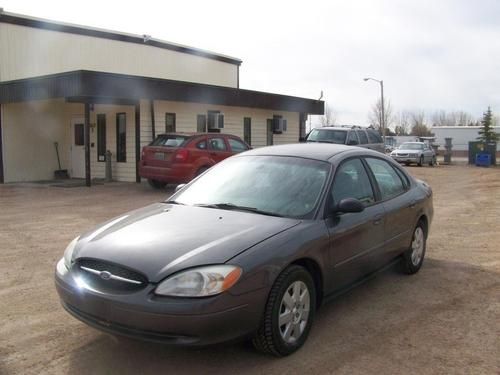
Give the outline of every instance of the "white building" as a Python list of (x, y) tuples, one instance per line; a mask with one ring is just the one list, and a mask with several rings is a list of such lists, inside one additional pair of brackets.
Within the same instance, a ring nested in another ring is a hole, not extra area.
[[(437, 140), (434, 142), (440, 145), (440, 149), (444, 149), (445, 142), (445, 138), (452, 138), (452, 154), (456, 156), (461, 156), (468, 157), (469, 142), (476, 142), (479, 135), (480, 126), (436, 126), (431, 128), (432, 134), (433, 132)], [(494, 131), (500, 135), (500, 127), (493, 127)], [(500, 141), (497, 144), (497, 155), (500, 150)]]
[[(223, 132), (238, 135), (255, 147), (267, 145), (295, 142), (305, 134), (305, 121), (308, 114), (323, 114), (325, 102), (308, 99), (240, 89), (239, 76), (241, 60), (231, 57), (195, 48), (162, 41), (149, 37), (62, 23), (8, 13), (0, 11), (0, 183), (51, 179), (58, 168), (54, 142), (58, 142), (62, 168), (69, 170), (71, 177), (85, 178), (89, 187), (91, 179), (104, 177), (104, 154), (107, 149), (112, 151), (113, 177), (118, 180), (139, 182), (138, 163), (142, 146), (146, 145), (159, 133), (167, 131), (221, 131), (210, 127), (213, 113), (223, 114)], [(287, 119), (287, 131), (280, 133), (273, 130), (273, 119), (280, 118)]]

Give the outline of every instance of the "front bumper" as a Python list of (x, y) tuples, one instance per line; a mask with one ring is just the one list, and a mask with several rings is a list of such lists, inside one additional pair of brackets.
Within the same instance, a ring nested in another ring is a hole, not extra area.
[(150, 285), (138, 292), (123, 294), (106, 294), (87, 288), (68, 271), (61, 260), (56, 267), (55, 284), (63, 306), (74, 317), (93, 327), (109, 333), (121, 335), (143, 340), (178, 345), (205, 345), (228, 341), (251, 334), (258, 328), (267, 296), (267, 290), (261, 289), (237, 296), (226, 293), (211, 297), (201, 298), (173, 298), (156, 296), (153, 292), (155, 285)]
[(391, 158), (396, 161), (400, 163), (419, 163), (419, 156), (403, 156), (391, 155)]

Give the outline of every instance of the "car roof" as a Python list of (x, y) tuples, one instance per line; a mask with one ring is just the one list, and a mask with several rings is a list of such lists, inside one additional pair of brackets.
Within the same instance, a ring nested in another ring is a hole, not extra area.
[(421, 144), (419, 145), (425, 144), (425, 142), (409, 141), (405, 142), (402, 143), (404, 144)]
[(324, 130), (322, 129), (331, 130), (340, 130), (344, 131), (355, 130), (374, 130), (373, 128), (369, 127), (364, 127), (353, 125), (347, 125), (345, 126), (327, 126), (315, 128), (312, 130)]
[(165, 133), (157, 134), (157, 137), (162, 136), (167, 136), (171, 135), (175, 136), (177, 135), (191, 137), (200, 136), (211, 135), (222, 136), (239, 138), (239, 137), (232, 134), (220, 133), (215, 133), (195, 132), (168, 132), (170, 133)]
[(255, 149), (245, 152), (239, 155), (279, 156), (289, 156), (305, 158), (328, 161), (333, 157), (342, 153), (349, 153), (353, 155), (381, 155), (378, 152), (359, 147), (327, 143), (299, 143), (295, 144), (289, 144), (264, 147)]

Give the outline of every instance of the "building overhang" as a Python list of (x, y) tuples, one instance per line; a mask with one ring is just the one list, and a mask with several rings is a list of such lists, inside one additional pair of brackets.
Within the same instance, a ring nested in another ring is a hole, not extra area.
[(320, 115), (324, 113), (324, 101), (256, 91), (195, 83), (137, 76), (82, 70), (5, 82), (0, 82), (0, 103), (10, 103), (57, 98), (65, 98), (69, 101), (92, 103), (129, 103), (136, 102), (142, 99), (200, 103), (228, 106), (243, 107), (296, 112)]

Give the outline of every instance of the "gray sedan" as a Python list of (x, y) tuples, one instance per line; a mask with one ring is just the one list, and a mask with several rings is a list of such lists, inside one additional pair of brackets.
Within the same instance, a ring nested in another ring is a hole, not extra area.
[(183, 187), (167, 200), (117, 217), (75, 238), (69, 245), (56, 267), (55, 282), (63, 307), (76, 318), (102, 331), (141, 339), (179, 345), (202, 345), (249, 337), (259, 350), (278, 356), (290, 355), (304, 344), (313, 323), (316, 310), (322, 303), (347, 290), (390, 264), (398, 262), (405, 273), (414, 274), (422, 267), (433, 211), (431, 187), (413, 178), (395, 162), (380, 153), (355, 147), (325, 144), (299, 144), (262, 148), (246, 152), (225, 160)]
[(427, 143), (423, 142), (405, 142), (395, 150), (390, 153), (390, 156), (396, 161), (408, 165), (411, 163), (415, 163), (421, 166), (424, 164), (428, 164), (433, 167), (436, 163), (436, 156), (434, 151)]

